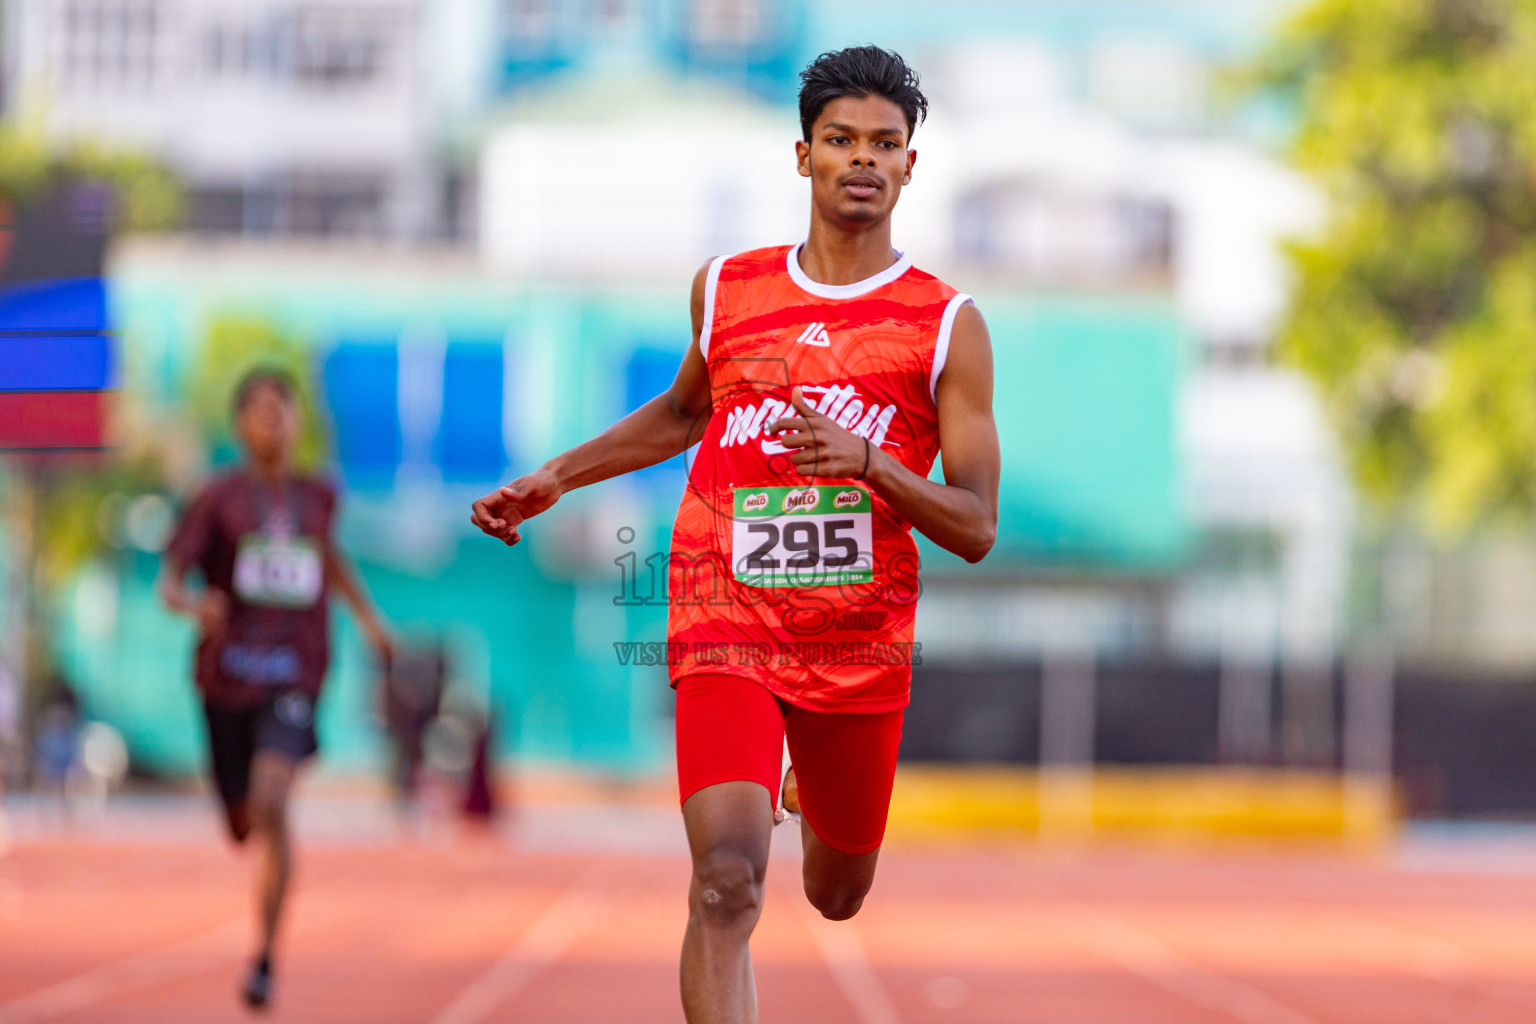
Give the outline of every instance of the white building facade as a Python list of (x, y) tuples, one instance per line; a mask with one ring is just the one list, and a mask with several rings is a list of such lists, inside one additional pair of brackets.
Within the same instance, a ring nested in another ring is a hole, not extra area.
[(441, 183), (433, 161), (420, 43), (422, 12), (419, 0), (11, 0), (8, 9), (8, 102), (12, 116), (41, 128), (55, 143), (82, 140), (129, 147), (163, 158), (187, 186), (189, 227), (195, 231), (252, 236), (275, 235), (413, 241), (442, 232)]

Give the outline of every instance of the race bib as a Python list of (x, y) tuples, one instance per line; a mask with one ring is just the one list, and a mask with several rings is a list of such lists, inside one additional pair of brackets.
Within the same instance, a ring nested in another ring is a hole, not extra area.
[(735, 488), (734, 499), (732, 563), (736, 581), (759, 587), (800, 587), (873, 582), (872, 499), (868, 491), (858, 486), (815, 485), (803, 488), (783, 487)]
[(233, 585), (234, 592), (247, 604), (297, 609), (312, 607), (320, 598), (323, 581), (323, 565), (318, 544), (310, 538), (296, 538), (279, 541), (253, 532), (242, 537), (237, 548)]

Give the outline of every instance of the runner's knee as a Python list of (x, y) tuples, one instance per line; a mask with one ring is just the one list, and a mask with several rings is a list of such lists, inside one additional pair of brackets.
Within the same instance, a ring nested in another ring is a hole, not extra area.
[(808, 901), (827, 919), (837, 921), (847, 920), (858, 914), (870, 885), (841, 883), (827, 884), (806, 877), (804, 888)]
[(841, 892), (814, 894), (807, 892), (808, 897), (813, 906), (828, 920), (841, 921), (850, 919), (856, 915), (861, 908), (865, 893)]
[(253, 793), (249, 803), (249, 830), (269, 835), (285, 833), (287, 824), (287, 812), (286, 801), (282, 795)]
[(764, 868), (743, 852), (726, 846), (711, 851), (695, 864), (692, 895), (693, 913), (718, 926), (736, 926), (754, 924), (762, 906)]

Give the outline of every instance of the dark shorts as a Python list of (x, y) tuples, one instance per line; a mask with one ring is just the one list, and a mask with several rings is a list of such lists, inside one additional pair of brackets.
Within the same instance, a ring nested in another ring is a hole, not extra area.
[(213, 778), (220, 797), (227, 807), (244, 803), (248, 795), (252, 763), (257, 751), (271, 751), (301, 762), (319, 749), (314, 724), (314, 701), (302, 691), (287, 691), (253, 707), (229, 708), (205, 703)]
[(768, 791), (770, 807), (780, 788), (783, 749), (786, 739), (796, 775), (800, 811), (805, 822), (828, 847), (850, 854), (867, 854), (881, 848), (892, 792), (904, 711), (872, 713), (840, 713), (808, 710), (787, 704), (756, 682), (728, 674), (691, 674), (678, 681), (676, 726), (679, 793), (682, 802), (708, 786), (730, 781), (757, 782)]

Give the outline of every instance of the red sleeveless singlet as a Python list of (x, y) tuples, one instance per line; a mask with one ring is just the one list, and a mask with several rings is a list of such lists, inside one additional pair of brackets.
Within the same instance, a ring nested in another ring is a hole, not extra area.
[(708, 267), (700, 348), (707, 362), (713, 408), (694, 459), (675, 523), (669, 567), (669, 667), (673, 682), (694, 671), (727, 672), (751, 678), (791, 704), (815, 710), (874, 713), (902, 708), (908, 702), (919, 561), (910, 526), (862, 481), (801, 476), (766, 429), (776, 418), (795, 413), (788, 400), (795, 385), (818, 410), (926, 477), (939, 450), (935, 391), (956, 313), (969, 298), (903, 258), (877, 276), (846, 286), (827, 286), (810, 280), (798, 264), (798, 247), (780, 246), (717, 259)]

